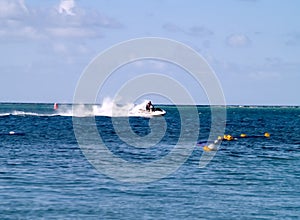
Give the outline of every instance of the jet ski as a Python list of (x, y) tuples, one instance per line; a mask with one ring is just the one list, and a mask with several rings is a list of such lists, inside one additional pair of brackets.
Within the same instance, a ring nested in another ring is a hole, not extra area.
[(162, 109), (158, 108), (153, 108), (153, 109), (149, 111), (144, 109), (139, 109), (136, 115), (135, 113), (134, 116), (146, 117), (150, 117), (163, 116), (166, 114), (166, 111)]
[(140, 108), (140, 113), (142, 113), (146, 115), (155, 116), (164, 116), (166, 113), (166, 111), (162, 109), (158, 108), (154, 108), (154, 109), (149, 111), (141, 109)]

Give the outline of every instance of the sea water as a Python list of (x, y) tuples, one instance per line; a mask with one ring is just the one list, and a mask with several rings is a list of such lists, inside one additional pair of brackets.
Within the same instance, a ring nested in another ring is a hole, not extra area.
[[(182, 123), (196, 123), (192, 121), (181, 121), (182, 114), (189, 114), (189, 106), (159, 106), (168, 113), (163, 117), (165, 124), (158, 118), (126, 117), (122, 115), (122, 120), (127, 120), (133, 133), (143, 138), (151, 133), (151, 124), (162, 123), (165, 132), (161, 140), (151, 148), (135, 147), (126, 144), (116, 133), (112, 115), (106, 114), (102, 106), (80, 106), (77, 112), (72, 111), (72, 105), (60, 105), (58, 110), (53, 110), (53, 104), (23, 104), (1, 103), (0, 108), (0, 219), (299, 219), (300, 212), (300, 107), (244, 107), (230, 106), (226, 108), (227, 115), (225, 133), (237, 137), (243, 133), (257, 138), (240, 138), (230, 142), (223, 141), (212, 160), (203, 168), (199, 168), (199, 160), (203, 152), (203, 145), (197, 145), (191, 140), (192, 148), (187, 160), (171, 173), (163, 177), (147, 182), (124, 181), (103, 173), (93, 165), (81, 148), (74, 133), (74, 121), (72, 116), (79, 118), (82, 125), (87, 124), (91, 117), (95, 121), (98, 132), (112, 154), (126, 161), (146, 166), (168, 155), (179, 140)], [(211, 110), (209, 106), (198, 106), (197, 110), (200, 123), (197, 138), (202, 144), (206, 141), (211, 130)], [(270, 138), (262, 137), (265, 132), (272, 134)], [(148, 144), (141, 139), (140, 144)]]

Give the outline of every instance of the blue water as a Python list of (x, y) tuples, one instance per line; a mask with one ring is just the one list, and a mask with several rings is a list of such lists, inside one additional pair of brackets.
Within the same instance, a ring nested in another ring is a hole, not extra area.
[[(300, 219), (300, 107), (227, 107), (226, 133), (237, 136), (243, 133), (250, 135), (263, 135), (265, 131), (271, 134), (271, 138), (247, 138), (229, 142), (222, 142), (219, 150), (211, 162), (204, 168), (199, 168), (199, 160), (203, 152), (202, 146), (195, 146), (187, 161), (174, 172), (166, 177), (147, 183), (138, 183), (124, 182), (105, 175), (92, 166), (81, 150), (74, 135), (72, 117), (67, 114), (56, 114), (52, 104), (4, 104), (0, 105), (0, 219), (166, 219)], [(100, 134), (111, 152), (128, 161), (146, 164), (168, 155), (178, 140), (180, 133), (180, 114), (176, 106), (160, 106), (168, 112), (164, 117), (167, 124), (166, 133), (160, 142), (153, 148), (134, 148), (123, 143), (114, 130), (111, 117), (97, 116), (95, 120)], [(208, 138), (210, 129), (210, 107), (200, 106), (198, 108), (200, 122), (199, 141), (204, 141)], [(133, 117), (128, 120), (133, 131), (142, 137), (150, 133), (149, 122), (154, 123), (157, 119)], [(189, 107), (182, 106), (186, 112), (189, 113)], [(65, 105), (64, 110), (68, 112), (69, 105)]]

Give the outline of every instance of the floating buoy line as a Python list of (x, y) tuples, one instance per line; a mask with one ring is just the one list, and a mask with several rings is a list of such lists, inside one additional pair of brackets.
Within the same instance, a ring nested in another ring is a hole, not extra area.
[[(267, 132), (263, 134), (265, 135), (249, 135), (249, 136), (243, 133), (239, 135), (241, 136), (235, 137), (231, 135), (227, 134), (220, 136), (213, 142), (207, 145), (204, 145), (203, 148), (204, 151), (217, 151), (218, 149), (217, 145), (221, 143), (223, 141), (232, 141), (240, 139), (249, 138), (270, 138), (270, 133)], [(196, 144), (202, 146), (203, 144), (207, 144), (206, 140), (205, 142), (201, 141)]]

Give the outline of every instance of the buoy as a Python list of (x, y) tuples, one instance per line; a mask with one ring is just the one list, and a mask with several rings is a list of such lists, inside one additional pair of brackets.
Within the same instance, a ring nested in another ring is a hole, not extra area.
[(209, 151), (211, 150), (207, 147), (209, 146), (204, 146), (203, 149), (205, 151)]
[(268, 138), (270, 137), (270, 133), (267, 132), (263, 135)]
[(216, 140), (212, 143), (208, 145), (205, 145), (203, 148), (204, 151), (217, 151), (218, 149), (219, 148), (215, 145), (218, 144), (222, 141), (218, 136), (218, 139)]
[(224, 135), (223, 139), (227, 140), (228, 141), (234, 140), (232, 139), (234, 138), (230, 135)]
[(54, 103), (54, 110), (57, 110), (58, 108), (58, 104), (56, 103)]
[(244, 134), (241, 134), (240, 137), (246, 137), (248, 135)]
[(204, 145), (203, 150), (206, 151), (217, 151), (217, 147), (213, 144), (209, 144), (211, 145), (205, 146)]

